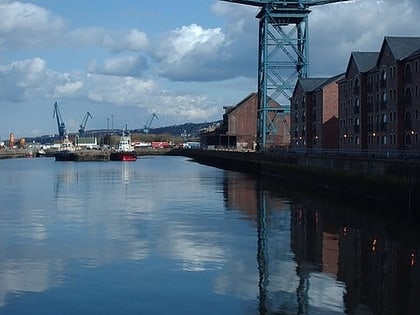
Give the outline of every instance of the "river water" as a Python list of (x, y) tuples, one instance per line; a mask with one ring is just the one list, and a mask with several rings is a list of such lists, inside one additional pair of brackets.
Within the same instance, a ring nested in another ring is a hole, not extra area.
[(402, 222), (387, 222), (363, 213), (370, 205), (333, 200), (291, 188), (277, 180), (255, 177), (198, 164), (182, 157), (140, 157), (136, 162), (57, 162), (50, 158), (0, 160), (0, 314), (304, 314), (420, 314), (419, 236), (409, 224)]

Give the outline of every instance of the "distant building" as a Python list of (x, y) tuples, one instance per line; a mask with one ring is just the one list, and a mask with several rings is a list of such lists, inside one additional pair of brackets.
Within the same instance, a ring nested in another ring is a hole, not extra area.
[(297, 82), (291, 100), (291, 148), (339, 149), (338, 138), (338, 82), (345, 75), (341, 74), (330, 78), (300, 78)]
[[(208, 132), (202, 132), (200, 136), (200, 141), (203, 147), (212, 148), (247, 149), (255, 149), (257, 141), (258, 105), (258, 97), (257, 93), (252, 93), (236, 105), (224, 107), (225, 111), (222, 125), (218, 128)], [(290, 119), (289, 114), (277, 111), (272, 113), (271, 123), (277, 134), (269, 139), (269, 145), (275, 147), (288, 146), (290, 143), (290, 132), (289, 123)], [(281, 107), (274, 101), (270, 101), (271, 106)]]
[(75, 139), (75, 145), (80, 148), (87, 149), (94, 149), (98, 148), (98, 144), (97, 139), (96, 137), (82, 137), (76, 136)]

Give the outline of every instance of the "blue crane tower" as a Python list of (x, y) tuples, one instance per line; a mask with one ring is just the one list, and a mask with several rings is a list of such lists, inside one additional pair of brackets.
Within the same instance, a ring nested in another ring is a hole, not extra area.
[(284, 112), (290, 112), (290, 99), (297, 79), (307, 77), (309, 61), (308, 56), (308, 18), (310, 11), (309, 7), (347, 1), (350, 0), (220, 0), (222, 1), (260, 7), (261, 9), (257, 16), (259, 20), (259, 46), (258, 69), (258, 111), (257, 142), (261, 150), (269, 146), (277, 132), (277, 115)]
[(84, 136), (85, 132), (86, 125), (89, 118), (93, 119), (92, 114), (91, 116), (90, 112), (87, 112), (84, 117), (81, 124), (79, 126), (79, 134), (80, 136)]
[(59, 109), (58, 104), (56, 101), (54, 105), (53, 118), (56, 117), (58, 130), (59, 134), (59, 137), (62, 141), (66, 136), (67, 138), (67, 131)]

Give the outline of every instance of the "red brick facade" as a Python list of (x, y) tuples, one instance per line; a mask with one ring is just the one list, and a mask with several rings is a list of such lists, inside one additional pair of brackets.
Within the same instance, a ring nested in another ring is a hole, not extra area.
[[(340, 149), (347, 150), (366, 150), (374, 152), (386, 152), (390, 153), (403, 150), (418, 151), (420, 147), (418, 132), (420, 131), (420, 95), (419, 91), (420, 77), (420, 38), (385, 37), (381, 48), (375, 57), (375, 62), (370, 68), (366, 68), (369, 58), (373, 57), (375, 53), (353, 53), (349, 61), (345, 77), (339, 84)], [(357, 62), (358, 57), (361, 62)]]
[[(247, 97), (235, 106), (226, 109), (224, 121), (227, 121), (227, 135), (236, 137), (236, 147), (240, 149), (253, 149), (256, 144), (257, 140), (258, 103), (258, 96), (256, 93), (252, 93)], [(276, 112), (274, 111), (268, 114), (271, 124), (275, 127), (276, 131), (275, 135), (271, 136), (268, 140), (271, 147), (282, 147), (289, 146), (290, 140), (290, 119), (288, 114)], [(280, 105), (274, 101), (270, 101), (269, 106), (280, 107)]]
[(291, 101), (291, 115), (292, 123), (291, 130), (292, 134), (291, 147), (296, 148), (333, 149), (338, 149), (338, 86), (337, 81), (342, 77), (341, 75), (331, 78), (303, 78), (298, 80)]

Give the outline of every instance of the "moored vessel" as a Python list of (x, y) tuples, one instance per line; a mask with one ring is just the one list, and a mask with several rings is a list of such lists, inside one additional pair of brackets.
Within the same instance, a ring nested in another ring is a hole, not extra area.
[(121, 136), (118, 146), (117, 150), (111, 152), (110, 156), (110, 160), (113, 161), (136, 161), (137, 159), (137, 155), (134, 149), (133, 148), (131, 141), (131, 136), (127, 129), (128, 128), (126, 128)]
[(69, 140), (67, 135), (66, 134), (65, 138), (61, 144), (59, 150), (54, 154), (56, 162), (57, 161), (74, 161), (75, 159), (75, 153), (76, 149), (73, 143)]

